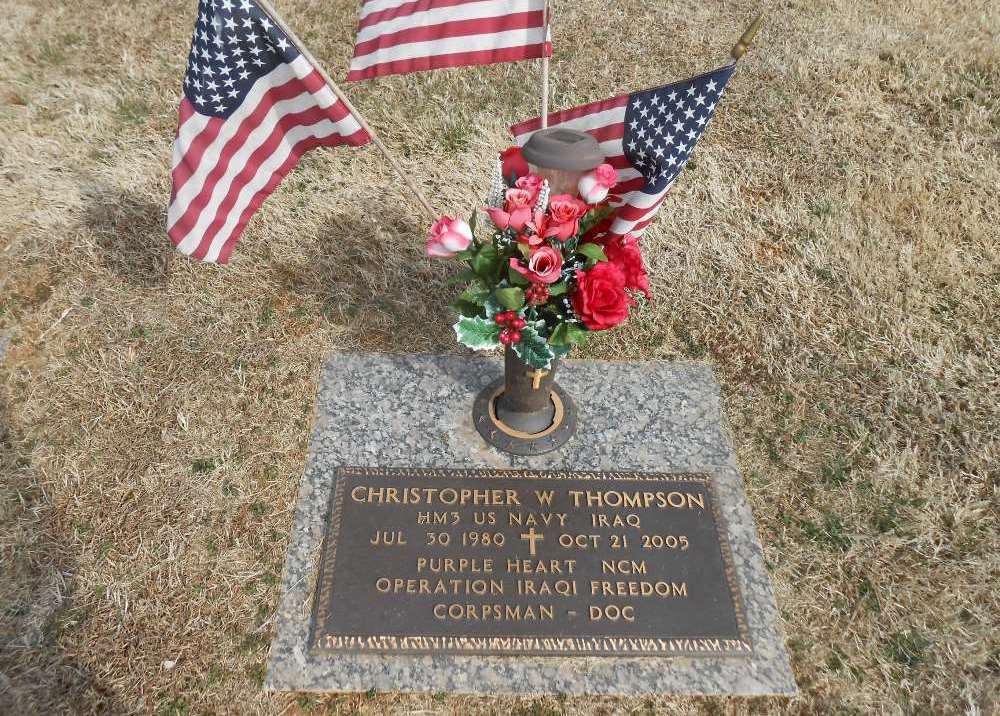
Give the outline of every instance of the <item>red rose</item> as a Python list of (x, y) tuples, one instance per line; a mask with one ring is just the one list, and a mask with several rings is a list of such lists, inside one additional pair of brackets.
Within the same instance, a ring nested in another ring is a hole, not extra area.
[(513, 146), (501, 152), (502, 169), (503, 177), (508, 182), (512, 176), (516, 178), (529, 174), (530, 170), (529, 165), (522, 155), (520, 147)]
[(645, 295), (647, 299), (651, 298), (648, 278), (640, 248), (636, 239), (632, 234), (628, 234), (623, 237), (611, 239), (603, 247), (608, 260), (622, 271), (625, 279), (625, 288), (640, 291)]
[(633, 302), (625, 291), (625, 277), (620, 268), (610, 262), (599, 262), (587, 272), (577, 271), (577, 284), (571, 298), (574, 311), (588, 329), (596, 331), (609, 329), (621, 323), (627, 318), (629, 309)]
[(549, 227), (546, 232), (546, 236), (555, 238), (560, 241), (566, 241), (578, 232), (579, 226), (579, 219), (587, 213), (588, 207), (586, 203), (567, 194), (550, 197), (548, 208), (550, 216)]

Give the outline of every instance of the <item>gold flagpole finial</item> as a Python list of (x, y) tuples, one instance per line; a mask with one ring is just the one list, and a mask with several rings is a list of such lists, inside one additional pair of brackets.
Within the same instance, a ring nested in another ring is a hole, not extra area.
[(763, 23), (763, 14), (758, 14), (731, 50), (731, 55), (734, 60), (739, 60), (748, 50)]

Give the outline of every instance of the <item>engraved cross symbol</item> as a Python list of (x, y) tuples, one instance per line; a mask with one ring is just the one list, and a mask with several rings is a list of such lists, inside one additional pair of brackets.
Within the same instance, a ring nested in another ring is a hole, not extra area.
[(536, 533), (533, 526), (531, 527), (528, 533), (522, 533), (520, 536), (521, 539), (529, 542), (530, 556), (536, 556), (536, 541), (540, 540), (544, 540), (544, 535), (540, 533)]
[(532, 389), (537, 390), (540, 388), (541, 380), (550, 373), (549, 372), (541, 369), (535, 369), (534, 371), (530, 371), (525, 375), (532, 379)]

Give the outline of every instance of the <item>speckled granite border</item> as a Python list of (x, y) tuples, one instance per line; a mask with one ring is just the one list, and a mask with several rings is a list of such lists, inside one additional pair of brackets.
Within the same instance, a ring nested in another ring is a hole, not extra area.
[[(688, 694), (790, 695), (797, 692), (753, 518), (745, 499), (731, 444), (721, 425), (718, 385), (708, 365), (690, 363), (569, 361), (560, 368), (559, 382), (577, 399), (580, 425), (576, 436), (563, 449), (538, 457), (511, 457), (487, 447), (473, 427), (470, 411), (475, 394), (503, 372), (499, 360), (453, 356), (362, 354), (330, 355), (323, 369), (317, 405), (317, 419), (300, 488), (265, 686), (269, 690), (362, 692), (370, 689), (433, 692), (538, 694), (545, 693), (629, 695), (673, 693)], [(733, 557), (755, 651), (748, 657), (528, 657), (353, 655), (310, 655), (308, 637), (312, 597), (333, 475), (336, 465), (509, 468), (710, 472), (715, 477), (721, 509), (732, 536)]]

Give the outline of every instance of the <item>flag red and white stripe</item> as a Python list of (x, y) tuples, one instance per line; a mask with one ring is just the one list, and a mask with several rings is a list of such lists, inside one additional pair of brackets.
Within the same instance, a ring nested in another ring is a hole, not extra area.
[(179, 113), (179, 126), (173, 148), (172, 191), (167, 220), (167, 233), (181, 252), (209, 262), (226, 263), (247, 221), (307, 150), (320, 146), (365, 145), (371, 138), (310, 63), (252, 2), (228, 11), (203, 0)]
[[(675, 180), (686, 164), (712, 117), (735, 65), (730, 63), (711, 72), (678, 82), (576, 107), (548, 115), (548, 128), (569, 128), (589, 133), (597, 139), (607, 162), (616, 169), (618, 182), (607, 199), (615, 210), (605, 228), (611, 235), (622, 236), (629, 233), (640, 237), (652, 221)], [(512, 125), (511, 131), (518, 145), (523, 146), (533, 133), (541, 129), (541, 117)]]
[(355, 49), (347, 79), (353, 81), (394, 74), (461, 66), (534, 59), (551, 55), (551, 43), (545, 40), (545, 0), (363, 0)]
[(225, 263), (249, 218), (299, 160), (303, 153), (318, 146), (363, 145), (369, 141), (368, 135), (301, 54), (290, 63), (282, 63), (255, 83), (238, 110), (227, 118), (211, 117), (198, 113), (186, 97), (181, 101), (179, 129), (173, 152), (173, 191), (168, 213), (168, 234), (181, 252), (211, 262)]

